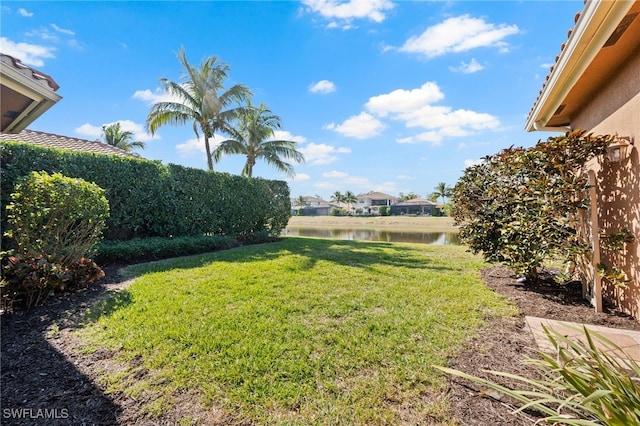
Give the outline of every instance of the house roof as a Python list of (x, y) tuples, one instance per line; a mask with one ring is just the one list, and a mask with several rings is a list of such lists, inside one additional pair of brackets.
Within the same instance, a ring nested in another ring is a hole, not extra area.
[(50, 76), (25, 65), (19, 60), (9, 55), (0, 53), (0, 74), (1, 78), (0, 93), (0, 131), (7, 133), (17, 133), (24, 129), (53, 105), (60, 100), (61, 96), (55, 93), (59, 88), (58, 84)]
[(408, 206), (425, 205), (438, 206), (438, 203), (432, 201), (427, 199), (418, 197), (419, 198), (415, 198), (394, 204), (394, 206)]
[(571, 120), (600, 87), (610, 78), (620, 64), (624, 63), (640, 47), (640, 1), (619, 0), (615, 1), (586, 1), (584, 9), (575, 16), (575, 26), (568, 31), (568, 40), (561, 45), (561, 49), (529, 114), (525, 127), (526, 131), (543, 130), (558, 130), (571, 125)]
[(369, 192), (369, 193), (357, 195), (357, 198), (362, 199), (383, 200), (392, 200), (397, 198), (397, 197), (386, 194), (379, 192)]
[(22, 130), (20, 133), (14, 134), (0, 133), (0, 140), (6, 140), (22, 142), (26, 142), (46, 147), (89, 152), (104, 154), (111, 154), (127, 156), (137, 158), (141, 158), (141, 156), (135, 153), (127, 152), (119, 148), (100, 142), (70, 137), (48, 133), (30, 130)]

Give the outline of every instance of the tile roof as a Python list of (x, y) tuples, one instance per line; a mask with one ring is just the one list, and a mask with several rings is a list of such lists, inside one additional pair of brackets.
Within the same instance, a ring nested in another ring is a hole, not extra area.
[(6, 64), (11, 65), (17, 70), (24, 75), (34, 80), (40, 84), (45, 83), (51, 90), (56, 91), (61, 87), (54, 81), (52, 77), (40, 71), (31, 68), (25, 65), (18, 59), (6, 54), (0, 53), (0, 60)]
[(405, 201), (394, 204), (396, 206), (403, 206), (422, 205), (432, 205), (437, 207), (438, 203), (432, 201), (424, 198), (412, 198), (414, 199), (405, 200)]
[(89, 152), (104, 154), (111, 154), (127, 156), (137, 158), (142, 158), (139, 154), (128, 152), (110, 145), (100, 142), (70, 137), (48, 133), (30, 130), (24, 130), (16, 134), (12, 134), (0, 133), (0, 140), (6, 140), (33, 143), (33, 144), (46, 147)]
[(371, 192), (357, 195), (357, 198), (366, 199), (373, 199), (377, 200), (382, 199), (387, 199), (392, 200), (397, 198), (397, 197), (386, 194), (379, 192), (375, 192)]

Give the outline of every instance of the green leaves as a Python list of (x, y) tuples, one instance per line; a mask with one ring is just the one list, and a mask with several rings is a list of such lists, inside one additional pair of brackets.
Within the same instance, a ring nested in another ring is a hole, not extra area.
[(516, 380), (522, 384), (521, 389), (511, 389), (490, 380), (482, 379), (456, 370), (435, 366), (441, 371), (464, 378), (510, 396), (521, 404), (517, 411), (532, 408), (541, 413), (547, 423), (557, 423), (571, 425), (607, 425), (624, 426), (640, 423), (640, 385), (636, 379), (640, 374), (640, 365), (607, 338), (584, 327), (582, 329), (583, 335), (575, 339), (569, 339), (560, 332), (544, 327), (544, 331), (554, 348), (555, 357), (541, 352), (540, 358), (528, 358), (524, 361), (538, 368), (541, 379), (532, 379), (503, 372), (487, 371), (491, 374)]
[(587, 161), (604, 153), (615, 136), (595, 136), (582, 131), (574, 131), (562, 136), (551, 138), (528, 149), (510, 147), (497, 154), (485, 158), (483, 163), (466, 169), (453, 191), (454, 207), (451, 214), (460, 226), (461, 237), (470, 247), (472, 251), (482, 253), (487, 261), (505, 263), (517, 273), (533, 278), (545, 259), (555, 258), (574, 260), (579, 253), (584, 253), (585, 238), (581, 237), (577, 230), (577, 213), (588, 206), (587, 190), (590, 184), (583, 172)]

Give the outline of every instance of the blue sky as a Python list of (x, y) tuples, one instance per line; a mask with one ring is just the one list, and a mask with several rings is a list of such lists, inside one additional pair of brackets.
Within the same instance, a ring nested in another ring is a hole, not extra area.
[[(3, 1), (1, 7), (0, 50), (52, 76), (60, 86), (61, 101), (31, 125), (30, 129), (96, 140), (102, 125), (118, 121), (148, 145), (141, 153), (145, 158), (206, 169), (203, 141), (197, 141), (191, 125), (161, 128), (153, 138), (143, 131), (150, 105), (162, 95), (158, 88), (159, 77), (179, 81), (181, 67), (175, 55), (183, 45), (192, 65), (212, 55), (231, 66), (227, 85), (242, 83), (254, 91), (253, 104), (264, 103), (282, 118), (283, 129), (278, 136), (296, 141), (307, 162), (295, 166), (296, 177), (288, 180), (292, 197), (315, 194), (327, 199), (336, 191), (410, 193), (426, 196), (441, 181), (453, 186), (468, 165), (511, 145), (530, 146), (552, 134), (524, 132), (525, 119), (583, 1), (477, 1), (305, 0), (295, 1), (168, 2), (31, 2)], [(243, 157), (224, 157), (214, 169), (239, 175)], [(262, 162), (257, 164), (253, 175), (271, 179), (287, 178)]]

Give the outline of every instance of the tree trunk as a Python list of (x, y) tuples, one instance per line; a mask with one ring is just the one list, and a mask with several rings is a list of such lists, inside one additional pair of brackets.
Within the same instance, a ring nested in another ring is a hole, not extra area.
[(208, 135), (204, 134), (205, 147), (208, 165), (208, 170), (213, 171), (213, 164), (210, 147)]

